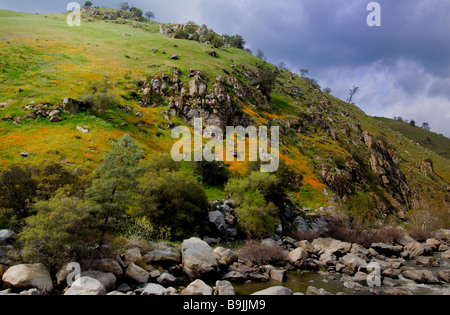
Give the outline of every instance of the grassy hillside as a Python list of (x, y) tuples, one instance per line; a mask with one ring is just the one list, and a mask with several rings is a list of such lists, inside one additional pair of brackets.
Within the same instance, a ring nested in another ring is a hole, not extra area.
[[(219, 57), (214, 59), (206, 53), (212, 47), (198, 42), (171, 38), (159, 33), (159, 23), (129, 21), (123, 24), (84, 18), (81, 27), (68, 27), (64, 14), (46, 15), (34, 15), (0, 10), (0, 103), (8, 104), (0, 112), (0, 167), (15, 162), (24, 162), (20, 152), (28, 151), (30, 155), (26, 162), (35, 163), (50, 160), (93, 170), (99, 163), (113, 140), (126, 133), (132, 135), (148, 153), (159, 151), (169, 151), (174, 141), (170, 136), (170, 129), (159, 127), (165, 122), (163, 112), (168, 109), (168, 98), (161, 98), (157, 106), (143, 107), (130, 95), (139, 90), (139, 82), (164, 73), (172, 73), (174, 66), (181, 71), (180, 79), (188, 84), (187, 74), (191, 68), (206, 74), (209, 92), (217, 76), (233, 76), (244, 85), (249, 83), (235, 65), (242, 65), (256, 73), (262, 60), (238, 48), (225, 48), (217, 50)], [(448, 143), (430, 138), (438, 150), (424, 150), (418, 138), (407, 133), (399, 134), (385, 127), (385, 121), (369, 117), (356, 107), (326, 94), (306, 80), (284, 70), (279, 70), (268, 107), (256, 106), (249, 98), (233, 96), (233, 102), (257, 124), (278, 124), (283, 128), (281, 155), (284, 162), (304, 177), (298, 191), (292, 192), (291, 199), (296, 205), (315, 209), (348, 201), (358, 192), (366, 194), (374, 192), (383, 200), (406, 210), (412, 205), (407, 203), (397, 205), (402, 198), (398, 188), (390, 189), (389, 184), (382, 185), (369, 168), (367, 161), (370, 156), (362, 132), (367, 131), (387, 148), (398, 151), (400, 166), (413, 193), (407, 197), (413, 200), (428, 197), (445, 202), (448, 195), (446, 188), (450, 183), (450, 165), (444, 155), (438, 155), (436, 151), (449, 152)], [(105, 79), (112, 83), (112, 91), (120, 101), (120, 105), (130, 107), (132, 112), (124, 112), (119, 106), (111, 107), (102, 117), (88, 113), (62, 114), (63, 122), (51, 123), (45, 118), (34, 120), (22, 118), (31, 111), (24, 108), (29, 104), (45, 104), (60, 105), (65, 97), (80, 99), (87, 93), (91, 83)], [(339, 196), (340, 183), (327, 183), (323, 175), (324, 168), (348, 186), (350, 190)], [(245, 172), (246, 163), (231, 163), (230, 168), (241, 173)], [(434, 174), (424, 171), (426, 159), (433, 159)], [(209, 188), (210, 198), (223, 197), (222, 190)], [(295, 120), (306, 123), (301, 130), (285, 123)], [(89, 133), (78, 132), (77, 125), (89, 129)], [(180, 117), (173, 117), (176, 124), (184, 124)], [(170, 60), (171, 55), (178, 55), (178, 60)], [(354, 168), (349, 167), (354, 162), (359, 166)], [(251, 87), (256, 94), (258, 87)], [(302, 95), (294, 95), (296, 90)]]
[(398, 121), (386, 118), (376, 117), (376, 119), (382, 122), (390, 128), (395, 131), (399, 132), (406, 137), (418, 143), (423, 147), (428, 149), (450, 160), (450, 139), (436, 133), (427, 131), (417, 126), (413, 126), (408, 123)]

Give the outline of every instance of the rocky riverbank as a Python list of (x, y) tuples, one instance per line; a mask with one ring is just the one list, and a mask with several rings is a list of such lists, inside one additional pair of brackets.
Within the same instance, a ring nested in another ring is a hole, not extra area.
[(448, 266), (450, 255), (450, 231), (442, 231), (439, 237), (429, 239), (423, 243), (417, 242), (406, 235), (394, 244), (375, 243), (369, 248), (328, 238), (318, 238), (312, 242), (295, 240), (289, 237), (263, 240), (259, 246), (261, 251), (281, 250), (284, 258), (273, 265), (258, 265), (244, 258), (241, 250), (218, 247), (213, 248), (210, 244), (197, 238), (187, 239), (180, 245), (162, 243), (153, 245), (151, 251), (145, 252), (138, 248), (132, 248), (120, 255), (90, 262), (90, 268), (77, 270), (77, 262), (66, 265), (54, 274), (41, 264), (24, 264), (12, 265), (7, 255), (15, 236), (13, 232), (4, 230), (0, 232), (0, 257), (1, 295), (17, 294), (24, 295), (40, 295), (44, 294), (61, 295), (235, 295), (234, 283), (276, 282), (280, 285), (253, 294), (272, 295), (290, 295), (294, 294), (325, 295), (330, 294), (322, 288), (310, 286), (306, 292), (295, 292), (283, 286), (291, 271), (313, 270), (330, 279), (341, 280), (343, 290), (356, 294), (361, 293), (408, 295), (412, 294), (409, 288), (402, 285), (407, 278), (417, 284), (442, 286), (444, 292), (450, 293), (450, 270), (430, 271), (433, 267)]

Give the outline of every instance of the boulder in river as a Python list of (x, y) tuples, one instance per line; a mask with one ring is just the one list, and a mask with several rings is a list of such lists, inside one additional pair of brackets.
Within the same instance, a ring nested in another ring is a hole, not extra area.
[(193, 279), (212, 276), (211, 275), (219, 273), (222, 267), (226, 266), (226, 262), (220, 256), (215, 253), (207, 243), (197, 238), (190, 238), (192, 239), (185, 240), (182, 245), (182, 261), (183, 269), (186, 275)]

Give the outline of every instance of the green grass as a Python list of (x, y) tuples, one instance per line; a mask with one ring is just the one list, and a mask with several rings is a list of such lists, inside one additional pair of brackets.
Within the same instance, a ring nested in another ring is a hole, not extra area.
[(385, 118), (376, 117), (374, 118), (382, 122), (387, 126), (393, 130), (399, 132), (406, 137), (421, 145), (421, 146), (430, 150), (440, 155), (445, 158), (450, 159), (450, 139), (438, 134), (431, 132), (425, 130), (419, 127), (415, 127), (407, 123)]

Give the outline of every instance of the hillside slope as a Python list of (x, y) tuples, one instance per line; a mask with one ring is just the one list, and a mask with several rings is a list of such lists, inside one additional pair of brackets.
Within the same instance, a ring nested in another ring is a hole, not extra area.
[[(34, 15), (0, 10), (0, 87), (0, 102), (4, 108), (0, 110), (0, 166), (25, 160), (19, 155), (26, 150), (29, 155), (25, 162), (39, 163), (45, 160), (55, 160), (65, 164), (94, 170), (110, 146), (110, 141), (128, 133), (134, 137), (147, 152), (169, 151), (174, 141), (171, 137), (171, 127), (180, 124), (190, 125), (194, 117), (208, 118), (222, 127), (229, 125), (277, 125), (281, 127), (282, 136), (281, 159), (303, 177), (299, 190), (291, 194), (292, 202), (297, 206), (315, 209), (340, 204), (356, 204), (367, 196), (371, 202), (361, 208), (383, 218), (393, 213), (402, 217), (421, 200), (429, 198), (444, 208), (449, 209), (450, 164), (447, 158), (386, 127), (383, 121), (368, 116), (358, 108), (324, 93), (309, 81), (296, 75), (268, 64), (241, 49), (227, 47), (215, 50), (218, 58), (210, 56), (211, 46), (193, 41), (177, 39), (160, 33), (160, 24), (153, 22), (145, 23), (120, 19), (104, 20), (84, 15), (81, 27), (67, 27), (64, 14), (48, 15)], [(61, 121), (51, 122), (48, 117), (51, 111), (60, 107), (66, 97), (80, 99), (87, 94), (92, 83), (107, 80), (111, 86), (110, 91), (119, 101), (100, 115), (93, 115), (90, 111), (73, 113), (62, 110)], [(269, 70), (276, 78), (268, 96), (260, 84), (255, 84)], [(246, 163), (232, 162), (230, 168), (242, 174), (246, 171)], [(80, 132), (76, 127), (83, 127), (90, 132)]]
[(442, 135), (437, 134), (423, 129), (417, 126), (413, 126), (408, 123), (398, 121), (386, 118), (374, 117), (378, 120), (382, 122), (390, 128), (395, 131), (399, 132), (406, 137), (414, 141), (419, 144), (423, 147), (428, 149), (448, 159), (450, 158), (450, 139)]

